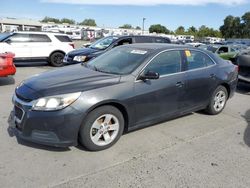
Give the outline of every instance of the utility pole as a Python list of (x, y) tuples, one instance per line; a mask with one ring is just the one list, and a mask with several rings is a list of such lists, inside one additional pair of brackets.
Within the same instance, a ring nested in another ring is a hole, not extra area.
[(143, 18), (142, 29), (142, 34), (144, 34), (144, 26), (146, 18)]

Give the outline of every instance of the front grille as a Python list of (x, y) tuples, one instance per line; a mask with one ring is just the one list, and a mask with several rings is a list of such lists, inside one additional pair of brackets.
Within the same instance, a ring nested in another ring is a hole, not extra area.
[(16, 106), (15, 107), (15, 117), (19, 120), (21, 121), (23, 117), (24, 113), (23, 110)]

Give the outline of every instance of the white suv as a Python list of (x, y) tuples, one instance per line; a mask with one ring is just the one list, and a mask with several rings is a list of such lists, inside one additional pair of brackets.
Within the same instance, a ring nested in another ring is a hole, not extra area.
[(74, 49), (74, 45), (71, 39), (67, 35), (58, 33), (33, 32), (16, 32), (8, 35), (0, 40), (0, 52), (11, 52), (15, 54), (14, 62), (16, 63), (21, 61), (23, 62), (29, 60), (44, 60), (48, 61), (51, 65), (56, 66), (63, 66), (63, 61), (64, 55), (73, 50)]

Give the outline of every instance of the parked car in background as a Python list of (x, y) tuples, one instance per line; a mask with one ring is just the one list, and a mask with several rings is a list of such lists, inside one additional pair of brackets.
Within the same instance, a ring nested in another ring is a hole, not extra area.
[(236, 62), (239, 67), (239, 80), (241, 81), (250, 83), (250, 49), (246, 49), (248, 50), (244, 50), (238, 54), (236, 58)]
[(72, 51), (65, 55), (64, 60), (64, 64), (72, 64), (82, 62), (86, 62), (110, 50), (115, 47), (127, 44), (142, 43), (171, 43), (171, 42), (169, 38), (152, 36), (109, 36), (98, 40), (90, 45), (88, 47), (79, 49)]
[(11, 53), (0, 53), (0, 77), (6, 77), (12, 75), (14, 75), (16, 72), (16, 68), (14, 64), (13, 63), (13, 59), (15, 55)]
[(64, 55), (70, 51), (74, 50), (74, 45), (71, 39), (67, 35), (58, 33), (34, 32), (15, 32), (1, 38), (0, 43), (0, 52), (11, 52), (15, 54), (15, 58), (14, 60), (15, 64), (22, 63), (30, 63), (29, 60), (35, 61), (40, 60), (44, 60), (48, 62), (53, 66), (61, 66), (63, 61)]
[(224, 108), (228, 99), (233, 96), (237, 84), (238, 68), (231, 63), (218, 57), (210, 52), (187, 46), (159, 44), (134, 44), (117, 47), (87, 63), (75, 65), (37, 75), (21, 83), (16, 89), (13, 97), (15, 121), (15, 129), (18, 137), (30, 141), (47, 145), (66, 147), (78, 144), (78, 140), (88, 149), (93, 151), (105, 149), (113, 145), (125, 131), (135, 130), (167, 119), (204, 109), (210, 114), (219, 114)]
[(226, 60), (230, 60), (230, 61), (234, 62), (237, 60), (235, 59), (238, 53), (239, 53), (239, 48), (238, 50), (236, 46), (226, 45), (209, 45), (205, 46), (201, 46), (198, 48), (205, 49), (212, 52), (217, 54), (222, 58)]

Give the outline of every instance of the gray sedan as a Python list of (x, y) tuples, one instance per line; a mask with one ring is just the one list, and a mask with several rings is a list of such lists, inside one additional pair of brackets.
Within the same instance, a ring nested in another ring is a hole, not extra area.
[(224, 108), (228, 99), (233, 96), (237, 83), (238, 74), (236, 66), (207, 51), (186, 46), (157, 44), (136, 44), (118, 47), (94, 59), (86, 64), (71, 66), (37, 75), (23, 82), (17, 87), (13, 97), (15, 122), (16, 136), (29, 141), (47, 145), (65, 147), (77, 145), (78, 141), (88, 149), (95, 151), (105, 149), (113, 145), (125, 131), (129, 131), (150, 125), (192, 112), (205, 109), (210, 114), (219, 114)]

